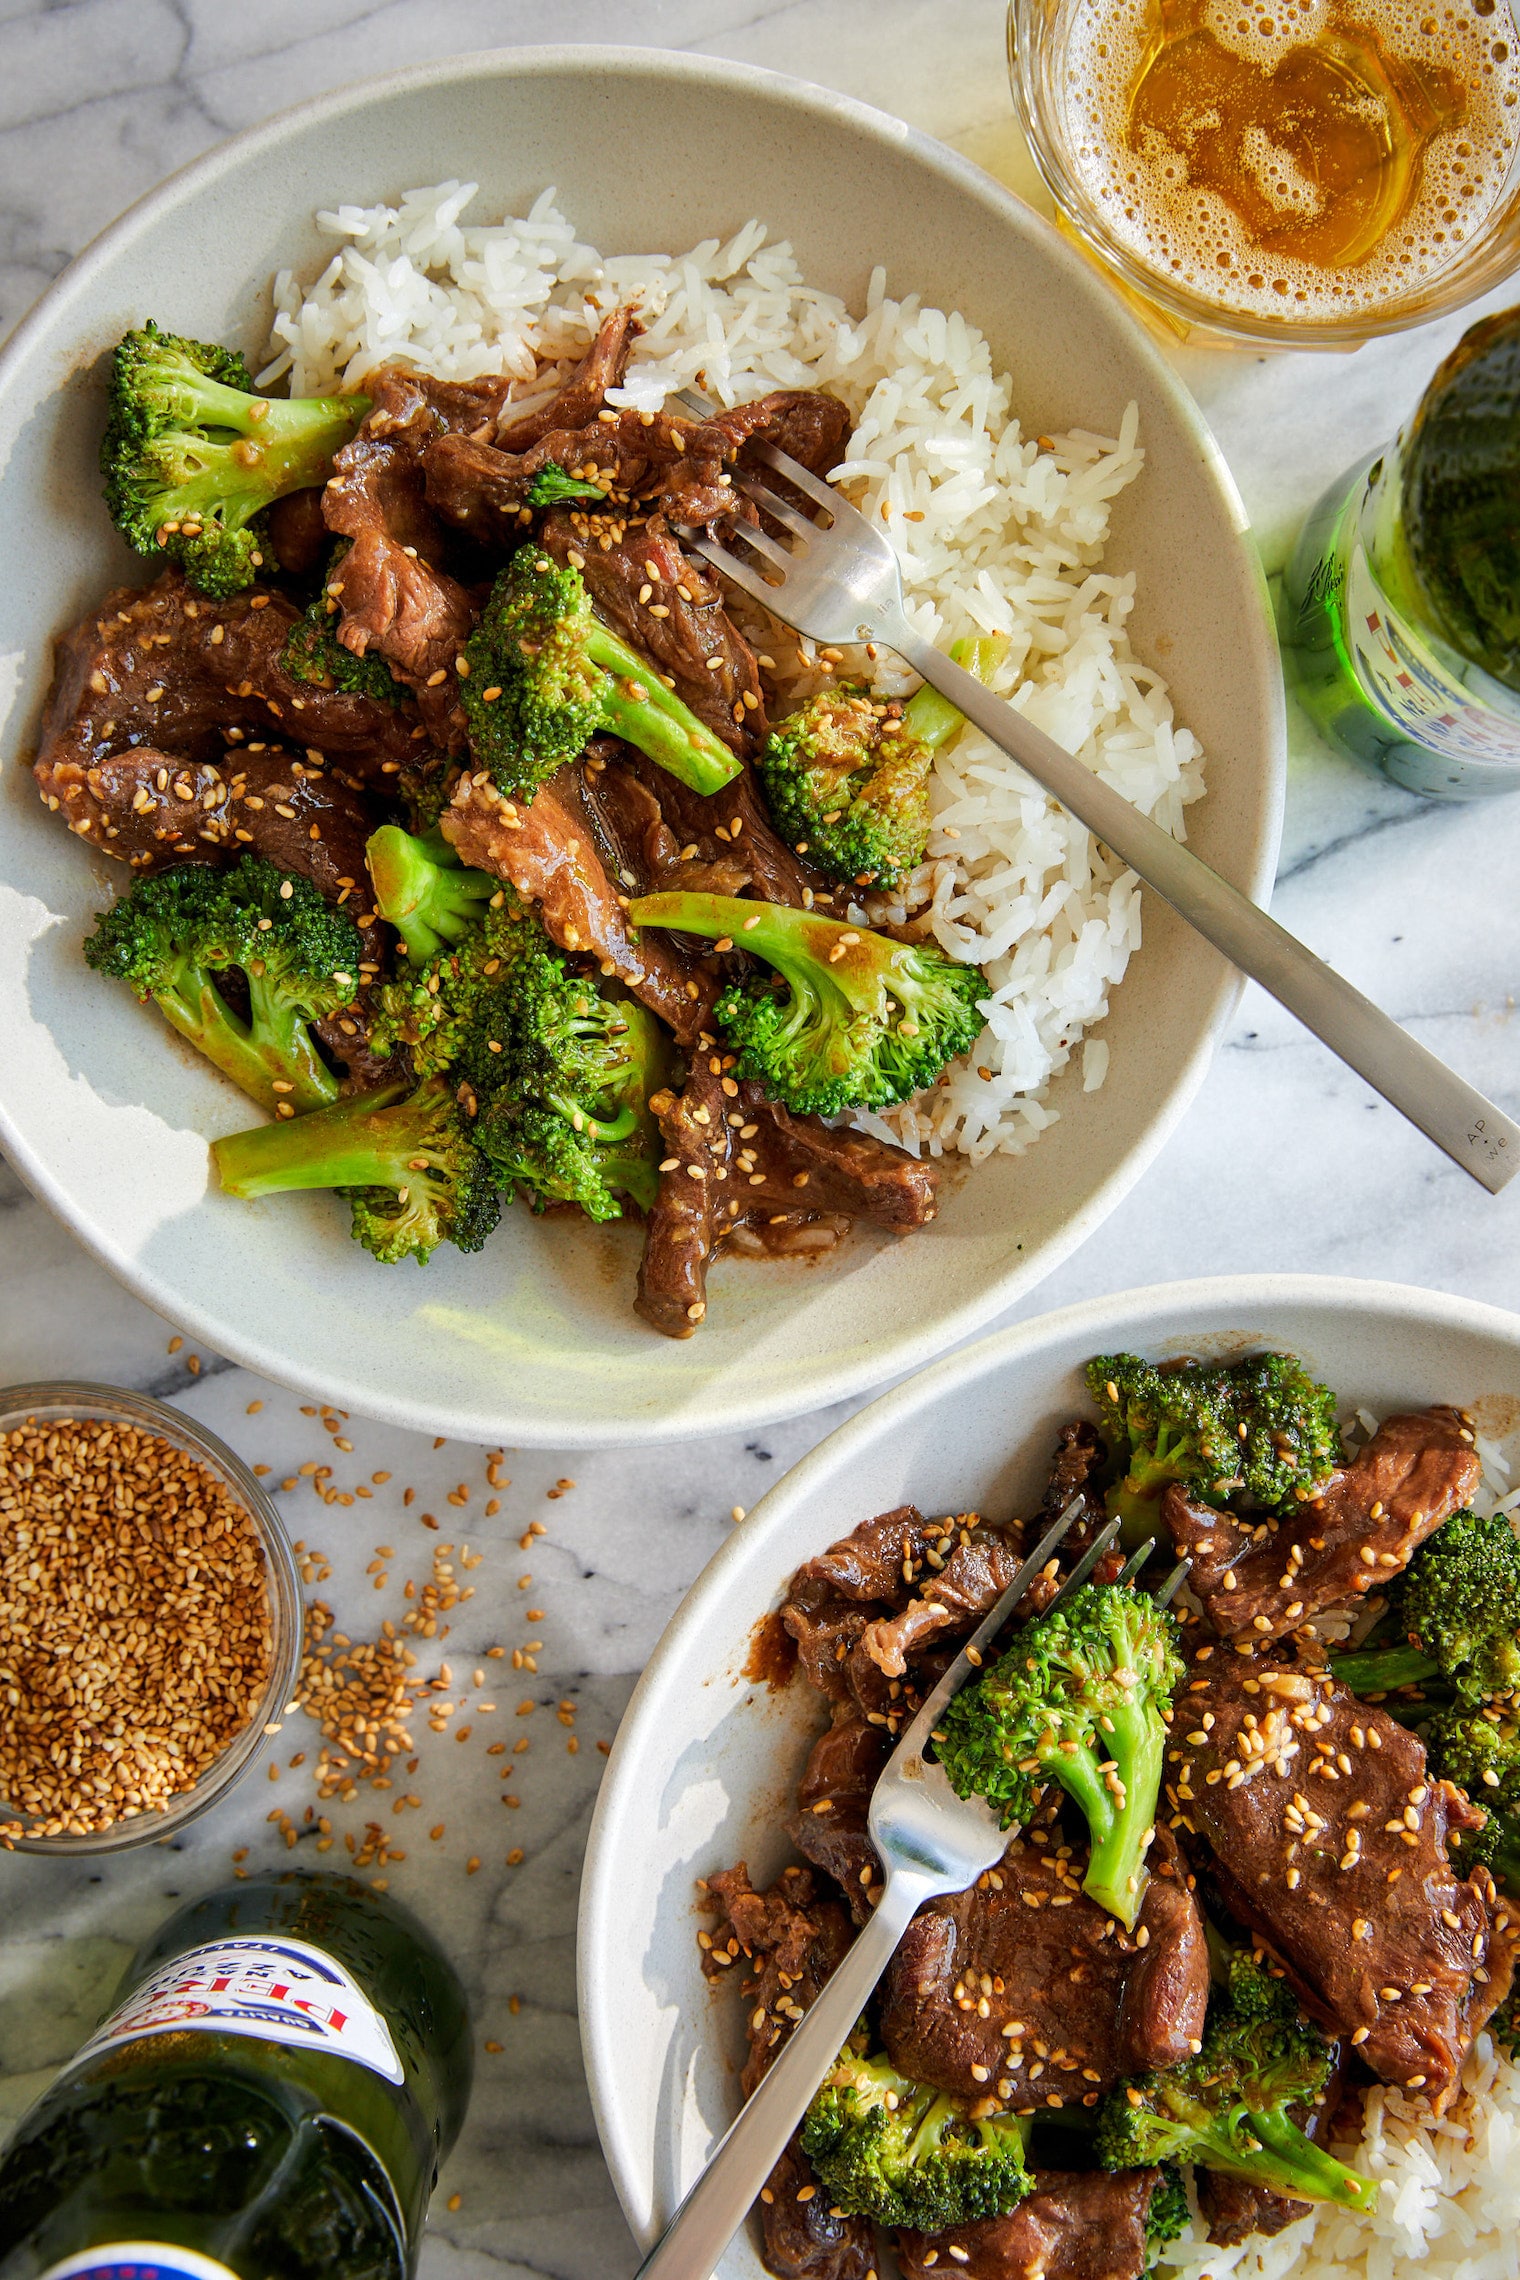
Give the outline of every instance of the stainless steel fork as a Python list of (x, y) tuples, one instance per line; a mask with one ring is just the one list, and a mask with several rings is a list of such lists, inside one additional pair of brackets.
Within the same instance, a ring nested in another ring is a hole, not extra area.
[[(640, 2270), (637, 2280), (708, 2280), (850, 2034), (914, 1914), (927, 1899), (964, 1890), (1002, 1857), (1010, 1838), (984, 1800), (958, 1798), (940, 1767), (924, 1754), (946, 1705), (983, 1660), (983, 1654), (1074, 1524), (1081, 1502), (1074, 1498), (1021, 1565), (998, 1602), (969, 1639), (900, 1738), (873, 1791), (867, 1826), (886, 1879), (873, 1913), (745, 2106)], [(1100, 1532), (1051, 1603), (1058, 1604), (1084, 1581), (1119, 1531), (1113, 1521)], [(1148, 1542), (1127, 1564), (1119, 1581), (1133, 1579), (1154, 1547)], [(1183, 1578), (1184, 1562), (1157, 1595), (1164, 1604)]]
[[(888, 646), (1013, 759), (1236, 966), (1259, 983), (1477, 1182), (1496, 1194), (1520, 1171), (1520, 1127), (1217, 873), (1009, 705), (919, 635), (905, 617), (897, 559), (888, 538), (835, 490), (787, 455), (765, 444), (758, 455), (821, 512), (821, 523), (747, 471), (735, 477), (738, 487), (792, 538), (790, 545), (748, 522), (734, 522), (727, 546), (706, 533), (687, 542), (743, 591), (813, 640), (830, 645), (874, 642)], [(692, 391), (677, 399), (701, 417), (714, 408)], [(739, 540), (759, 562), (733, 551)]]

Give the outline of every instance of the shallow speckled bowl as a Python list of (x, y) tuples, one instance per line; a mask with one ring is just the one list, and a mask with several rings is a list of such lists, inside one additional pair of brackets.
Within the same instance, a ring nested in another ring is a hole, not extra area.
[[(1095, 1351), (1131, 1349), (1161, 1358), (1187, 1352), (1226, 1355), (1267, 1346), (1295, 1351), (1340, 1397), (1343, 1417), (1361, 1405), (1380, 1415), (1442, 1399), (1468, 1407), (1520, 1476), (1520, 1317), (1452, 1296), (1397, 1286), (1302, 1276), (1241, 1276), (1127, 1292), (1037, 1319), (960, 1352), (872, 1404), (822, 1443), (756, 1506), (691, 1589), (639, 1681), (602, 1783), (584, 1867), (578, 1954), (583, 2049), (601, 2140), (625, 2213), (640, 2242), (649, 2244), (738, 2110), (737, 2074), (744, 2047), (742, 2006), (726, 1989), (709, 1989), (699, 1970), (694, 1879), (742, 1860), (760, 1885), (792, 1857), (781, 1828), (810, 1739), (824, 1722), (815, 1693), (799, 1681), (773, 1693), (745, 1679), (755, 1624), (780, 1603), (790, 1572), (863, 1519), (908, 1501), (930, 1512), (1028, 1512), (1044, 1484), (1058, 1426), (1090, 1410), (1080, 1366)], [(718, 2269), (722, 2280), (763, 2280), (755, 2247), (742, 2235)]]
[(410, 1427), (477, 1440), (583, 1445), (738, 1429), (837, 1400), (927, 1359), (1016, 1299), (1097, 1226), (1151, 1159), (1196, 1090), (1237, 983), (1218, 956), (1147, 898), (1146, 939), (1109, 1016), (1110, 1078), (1091, 1096), (1070, 1073), (1055, 1090), (1062, 1119), (1027, 1158), (998, 1160), (951, 1190), (934, 1228), (903, 1244), (863, 1232), (821, 1266), (720, 1263), (701, 1335), (667, 1343), (631, 1313), (639, 1232), (512, 1215), (483, 1256), (380, 1269), (347, 1239), (340, 1209), (322, 1197), (235, 1204), (210, 1186), (206, 1140), (246, 1123), (248, 1107), (151, 1014), (83, 969), (79, 942), (116, 879), (42, 811), (25, 768), (50, 670), (50, 639), (116, 578), (144, 576), (106, 524), (95, 471), (102, 357), (123, 330), (146, 319), (257, 351), (266, 333), (270, 274), (326, 260), (310, 216), (340, 199), (368, 203), (451, 175), (481, 182), (484, 208), (514, 210), (551, 182), (582, 234), (609, 251), (683, 246), (759, 215), (793, 239), (810, 277), (853, 297), (882, 260), (894, 291), (920, 289), (985, 326), (1031, 430), (1077, 424), (1110, 432), (1136, 398), (1148, 465), (1119, 509), (1110, 561), (1139, 573), (1136, 637), (1212, 757), (1209, 795), (1188, 817), (1193, 844), (1242, 888), (1264, 898), (1274, 870), (1283, 765), (1281, 678), (1260, 573), (1235, 491), (1199, 416), (1139, 330), (1079, 255), (975, 167), (888, 117), (795, 81), (695, 57), (571, 47), (458, 58), (337, 93), (233, 140), (133, 208), (58, 281), (0, 358), (0, 785), (0, 1137), (26, 1180), (129, 1287), (200, 1341), (303, 1391)]

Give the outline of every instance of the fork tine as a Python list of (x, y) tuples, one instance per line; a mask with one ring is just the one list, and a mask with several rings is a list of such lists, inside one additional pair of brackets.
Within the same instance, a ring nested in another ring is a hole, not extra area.
[(756, 454), (807, 496), (837, 517), (841, 503), (840, 494), (789, 455), (766, 442), (756, 445)]
[(819, 529), (817, 522), (789, 503), (750, 474), (746, 473), (739, 477), (739, 487), (758, 507), (801, 537), (817, 536)]
[(778, 587), (766, 581), (752, 565), (729, 553), (709, 538), (701, 537), (692, 541), (693, 550), (754, 599), (768, 609), (775, 609)]
[(1120, 1523), (1112, 1519), (1099, 1534), (1061, 1586), (1045, 1612), (1049, 1613), (1066, 1603), (1087, 1579), (1103, 1555), (1118, 1535)]
[(1132, 1583), (1143, 1568), (1156, 1547), (1157, 1538), (1151, 1537), (1127, 1560), (1118, 1577), (1114, 1579), (1116, 1587)]
[(784, 569), (795, 567), (796, 558), (792, 550), (755, 525), (736, 520), (725, 527), (725, 536), (731, 541), (741, 541), (769, 561)]
[(1189, 1574), (1192, 1562), (1190, 1556), (1181, 1559), (1156, 1594), (1156, 1604), (1163, 1608), (1169, 1605), (1178, 1590)]

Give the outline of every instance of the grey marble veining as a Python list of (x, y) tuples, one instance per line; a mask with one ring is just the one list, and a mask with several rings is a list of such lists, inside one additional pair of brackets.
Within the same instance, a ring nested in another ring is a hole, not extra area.
[[(333, 1574), (312, 1586), (355, 1639), (401, 1613), (441, 1542), (485, 1555), (426, 1670), (448, 1661), (453, 1687), (497, 1709), (452, 1717), (472, 1730), (464, 1745), (418, 1724), (418, 1770), (330, 1815), (338, 1841), (375, 1820), (408, 1857), (388, 1867), (392, 1890), (421, 1904), (459, 1957), (478, 2008), (479, 2090), (428, 2231), (425, 2280), (494, 2280), (516, 2271), (603, 2280), (636, 2262), (596, 2146), (575, 2028), (573, 1930), (579, 1863), (605, 1741), (679, 1596), (745, 1509), (844, 1414), (818, 1413), (752, 1438), (601, 1455), (508, 1452), (499, 1514), (487, 1519), (482, 1454), (351, 1420), (346, 1453), (295, 1398), (203, 1354), (195, 1376), (166, 1325), (115, 1285), (0, 1164), (0, 1383), (56, 1375), (114, 1378), (182, 1401), (269, 1471), (294, 1534), (326, 1555)], [(475, 46), (599, 38), (705, 50), (817, 78), (947, 138), (1038, 203), (1038, 186), (1010, 119), (1002, 67), (1002, 0), (261, 0), (0, 0), (0, 328), (13, 323), (77, 249), (171, 168), (284, 105), (363, 74)], [(1520, 1200), (1488, 1200), (1251, 988), (1190, 1118), (1104, 1229), (1050, 1277), (1024, 1313), (1145, 1282), (1237, 1269), (1308, 1268), (1434, 1285), (1514, 1306), (1520, 1285)], [(1520, 1084), (1512, 995), (1520, 969), (1520, 802), (1432, 810), (1336, 757), (1295, 720), (1277, 914), (1512, 1110)], [(317, 1737), (294, 1717), (236, 1797), (174, 1849), (153, 1848), (92, 1877), (45, 1862), (0, 1858), (0, 2125), (15, 2117), (80, 2039), (131, 1944), (183, 1893), (222, 1879), (244, 1845), (248, 1867), (288, 1857), (271, 1810), (303, 1826)], [(1214, 423), (1274, 572), (1319, 489), (1392, 430), (1462, 326), (1454, 320), (1344, 357), (1256, 357), (1179, 346), (1168, 353)], [(300, 1466), (332, 1464), (331, 1485), (371, 1497), (324, 1507)], [(535, 1672), (484, 1656), (536, 1640)], [(366, 1571), (387, 1545), (383, 1590)]]

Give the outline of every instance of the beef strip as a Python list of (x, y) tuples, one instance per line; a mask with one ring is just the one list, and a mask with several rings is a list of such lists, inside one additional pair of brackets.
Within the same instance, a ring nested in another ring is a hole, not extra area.
[[(528, 517), (529, 494), (540, 471), (549, 466), (601, 488), (610, 506), (626, 509), (657, 494), (669, 521), (703, 525), (735, 512), (736, 493), (721, 477), (733, 451), (720, 429), (674, 415), (627, 410), (603, 413), (586, 428), (550, 430), (523, 453), (513, 454), (466, 436), (446, 435), (429, 444), (425, 456), (426, 496), (439, 515), (476, 538), (499, 544), (515, 541)], [(590, 535), (597, 502), (568, 503)]]
[(323, 513), (323, 485), (291, 492), (276, 501), (267, 515), (268, 536), (276, 560), (282, 572), (300, 579), (314, 579), (327, 562), (332, 550), (332, 538)]
[(931, 2236), (900, 2231), (895, 2237), (904, 2280), (945, 2280), (953, 2273), (970, 2280), (1137, 2280), (1147, 2264), (1146, 2226), (1151, 2199), (1162, 2175), (1156, 2168), (1107, 2173), (1100, 2171), (1035, 2171), (1035, 2189), (1008, 2216), (969, 2223)]
[(1423, 1744), (1407, 1729), (1322, 1673), (1256, 1666), (1204, 1650), (1219, 1670), (1195, 1677), (1176, 1703), (1167, 1792), (1183, 1825), (1212, 1849), (1214, 1879), (1224, 1904), (1275, 1951), (1304, 2007), (1332, 2034), (1347, 2037), (1379, 2078), (1422, 2093), (1439, 2113), (1455, 2094), (1467, 2045), (1509, 1983), (1514, 1931), (1484, 1871), (1462, 1880), (1447, 1862), (1447, 1833), (1483, 1825), (1462, 1791), (1429, 1775)]
[(802, 1856), (832, 1877), (842, 1890), (856, 1924), (863, 1924), (872, 1911), (871, 1888), (879, 1890), (882, 1880), (878, 1858), (865, 1830), (870, 1798), (890, 1749), (889, 1737), (882, 1726), (869, 1722), (855, 1704), (839, 1703), (833, 1721), (814, 1744), (797, 1791), (797, 1812), (787, 1824), (787, 1833)]
[[(588, 751), (581, 768), (577, 799), (610, 875), (631, 895), (676, 888), (731, 895), (739, 894), (751, 883), (752, 866), (709, 837), (693, 856), (690, 843), (671, 822), (663, 795), (674, 780), (642, 755), (610, 738), (596, 740), (607, 749), (605, 758)], [(682, 937), (663, 937), (679, 950)], [(693, 803), (705, 806), (698, 795), (690, 794)]]
[(336, 456), (323, 501), (328, 528), (353, 542), (326, 589), (342, 602), (336, 637), (357, 655), (378, 654), (415, 694), (429, 730), (440, 747), (458, 753), (466, 742), (463, 712), (456, 699), (455, 659), (475, 620), (476, 606), (466, 586), (445, 568), (446, 530), (427, 499), (424, 460), (428, 446), (443, 434), (491, 427), (511, 385), (504, 377), (452, 384), (400, 367), (384, 367), (367, 380), (373, 406), (353, 439)]
[(742, 460), (746, 447), (768, 444), (787, 454), (822, 479), (843, 459), (853, 427), (848, 409), (840, 399), (817, 390), (799, 391), (782, 390), (713, 415), (710, 425), (722, 432), (730, 447)]
[(702, 891), (718, 868), (726, 867), (738, 885), (709, 890), (731, 892), (747, 885), (760, 900), (810, 908), (808, 897), (826, 909), (833, 898), (833, 883), (785, 845), (776, 833), (754, 774), (749, 767), (718, 793), (708, 796), (693, 791), (640, 754), (629, 751), (626, 763), (650, 791), (682, 849), (695, 850), (671, 885)]
[(690, 1041), (705, 1009), (699, 986), (664, 936), (654, 931), (633, 939), (617, 894), (589, 837), (577, 831), (574, 816), (552, 784), (541, 785), (531, 804), (522, 805), (502, 795), (483, 772), (460, 774), (452, 801), (440, 817), (440, 829), (467, 865), (492, 872), (533, 903), (550, 938), (563, 949), (596, 958), (604, 974), (614, 973), (684, 1041)]
[[(702, 1032), (684, 1091), (651, 1095), (672, 1168), (662, 1171), (656, 1202), (649, 1215), (636, 1304), (645, 1319), (667, 1336), (689, 1337), (706, 1315), (706, 1267), (719, 1248), (752, 1230), (754, 1247), (775, 1250), (831, 1248), (857, 1216), (895, 1233), (922, 1226), (935, 1216), (936, 1173), (933, 1168), (862, 1134), (828, 1128), (812, 1117), (793, 1117), (754, 1086), (728, 1077), (709, 1032)], [(639, 937), (645, 950), (659, 938), (652, 929)]]
[(496, 420), (495, 445), (502, 453), (523, 454), (550, 431), (583, 429), (603, 408), (608, 389), (621, 385), (630, 349), (641, 329), (631, 306), (622, 306), (607, 315), (583, 360), (556, 393), (529, 413), (514, 419), (511, 402), (502, 404)]
[[(743, 758), (758, 750), (768, 734), (759, 670), (753, 650), (725, 613), (720, 585), (701, 562), (685, 554), (665, 519), (656, 513), (643, 522), (580, 515), (563, 506), (544, 516), (539, 540), (556, 561), (578, 560), (590, 597), (600, 616), (668, 678), (695, 716)], [(656, 603), (669, 614), (658, 618), (650, 613)]]
[(114, 588), (83, 621), (60, 637), (34, 767), (42, 796), (65, 812), (72, 827), (106, 851), (147, 868), (157, 859), (156, 823), (103, 811), (95, 777), (121, 761), (133, 783), (183, 762), (240, 761), (251, 741), (257, 759), (270, 741), (295, 745), (314, 768), (326, 762), (356, 780), (393, 781), (421, 749), (415, 715), (370, 698), (317, 688), (286, 674), (279, 659), (296, 611), (284, 597), (258, 588), (218, 601), (194, 595), (179, 572), (167, 572), (146, 589)]
[(800, 1665), (811, 1684), (837, 1702), (851, 1697), (856, 1648), (869, 1626), (911, 1605), (915, 1579), (922, 1573), (927, 1548), (941, 1549), (945, 1526), (969, 1529), (980, 1525), (979, 1515), (961, 1515), (954, 1522), (928, 1521), (915, 1507), (904, 1506), (871, 1519), (793, 1573), (780, 1614), (783, 1625), (796, 1644)]
[[(718, 1921), (704, 1937), (704, 1969), (711, 1978), (733, 1971), (742, 1956), (750, 1971), (743, 1987), (749, 2053), (739, 2081), (745, 2099), (754, 2092), (795, 2021), (809, 2009), (851, 1942), (850, 1922), (838, 1902), (819, 1899), (809, 1870), (789, 1868), (767, 1892), (756, 1893), (743, 1864), (707, 1879), (707, 1894)], [(795, 2136), (770, 2174), (759, 2209), (766, 2267), (781, 2280), (866, 2280), (876, 2263), (873, 2226), (865, 2219), (835, 2215), (829, 2196), (813, 2190), (804, 2201), (798, 2196), (816, 2181)]]
[(1215, 1629), (1224, 1637), (1278, 1638), (1319, 1611), (1389, 1582), (1426, 1538), (1477, 1491), (1482, 1472), (1469, 1429), (1454, 1409), (1440, 1407), (1387, 1419), (1346, 1468), (1336, 1471), (1321, 1492), (1280, 1521), (1264, 1522), (1265, 1536), (1228, 1513), (1193, 1504), (1177, 1484), (1168, 1489), (1161, 1509), (1177, 1550), (1193, 1560), (1189, 1582)]
[(1096, 1428), (1084, 1418), (1060, 1428), (1051, 1474), (1041, 1500), (1039, 1523), (1033, 1532), (1037, 1536), (1066, 1509), (1075, 1497), (1082, 1500), (1077, 1521), (1063, 1548), (1067, 1552), (1082, 1549), (1107, 1519), (1101, 1480), (1107, 1459), (1107, 1450)]
[(1002, 1529), (981, 1529), (968, 1540), (957, 1543), (946, 1560), (942, 1554), (926, 1553), (926, 1563), (941, 1570), (899, 1615), (875, 1619), (861, 1636), (860, 1649), (886, 1678), (900, 1678), (906, 1674), (910, 1659), (939, 1636), (963, 1636), (995, 1605), (1014, 1578), (1023, 1551), (1022, 1532), (1015, 1526)]
[(1174, 1838), (1160, 1825), (1150, 1851), (1151, 1874), (1134, 1936), (1080, 1890), (1085, 1858), (1043, 1828), (1013, 1840), (1001, 1864), (966, 1892), (935, 1901), (919, 1912), (896, 1952), (883, 1982), (882, 2031), (888, 2054), (901, 2072), (973, 2101), (991, 2096), (1016, 2109), (1079, 2102), (1089, 2105), (1125, 2074), (1178, 2063), (1197, 2048), (1203, 2033), (1209, 1975), (1204, 1929)]

